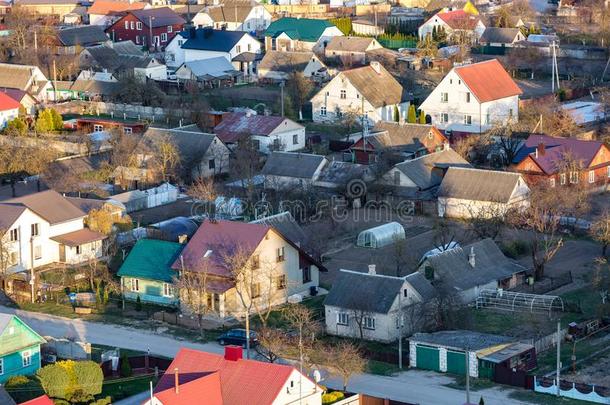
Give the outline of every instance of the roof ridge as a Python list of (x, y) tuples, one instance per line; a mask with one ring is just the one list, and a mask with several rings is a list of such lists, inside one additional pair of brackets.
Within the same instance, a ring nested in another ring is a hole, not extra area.
[(366, 272), (361, 272), (353, 270), (345, 269), (338, 269), (342, 272), (360, 275), (374, 277), (378, 277), (392, 279), (405, 281), (406, 276), (404, 277), (399, 277), (381, 274), (377, 273), (373, 274)]

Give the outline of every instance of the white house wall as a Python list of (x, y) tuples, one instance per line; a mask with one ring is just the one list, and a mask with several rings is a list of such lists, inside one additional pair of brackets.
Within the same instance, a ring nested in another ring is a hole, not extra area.
[(12, 120), (18, 117), (19, 113), (19, 108), (14, 108), (16, 109), (12, 109), (0, 111), (0, 129), (6, 127), (7, 123)]

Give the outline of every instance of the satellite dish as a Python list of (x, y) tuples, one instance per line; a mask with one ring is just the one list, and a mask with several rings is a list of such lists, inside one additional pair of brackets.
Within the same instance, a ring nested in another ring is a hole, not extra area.
[(320, 374), (319, 370), (315, 369), (312, 374), (315, 382), (318, 383), (321, 381), (322, 381), (321, 372)]

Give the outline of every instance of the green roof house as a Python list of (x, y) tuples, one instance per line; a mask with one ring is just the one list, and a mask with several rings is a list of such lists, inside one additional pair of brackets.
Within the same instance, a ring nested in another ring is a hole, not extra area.
[(179, 274), (170, 268), (181, 252), (185, 245), (179, 243), (148, 239), (141, 239), (136, 243), (117, 273), (121, 278), (121, 286), (126, 299), (135, 301), (139, 295), (141, 302), (171, 306), (178, 305), (178, 295), (173, 286), (174, 277)]
[(30, 375), (35, 373), (41, 366), (40, 345), (46, 342), (44, 338), (37, 333), (16, 316), (11, 314), (0, 314), (0, 383), (4, 383), (11, 377), (21, 375)]
[(282, 51), (307, 51), (322, 52), (332, 37), (339, 36), (343, 36), (343, 33), (335, 26), (329, 22), (324, 20), (301, 18), (285, 17), (271, 23), (265, 33), (265, 47), (267, 50)]

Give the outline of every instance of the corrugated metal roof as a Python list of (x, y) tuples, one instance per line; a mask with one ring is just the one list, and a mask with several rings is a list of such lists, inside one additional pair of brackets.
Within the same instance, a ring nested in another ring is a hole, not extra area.
[(240, 41), (243, 36), (248, 34), (244, 32), (238, 31), (216, 30), (208, 28), (198, 28), (195, 31), (193, 36), (190, 31), (183, 31), (178, 34), (187, 40), (182, 46), (183, 49), (191, 49), (224, 52), (228, 52)]
[(74, 247), (93, 242), (102, 240), (107, 238), (107, 236), (101, 233), (93, 231), (87, 228), (84, 228), (79, 230), (68, 233), (55, 236), (50, 238), (57, 242), (65, 245)]
[(433, 168), (458, 167), (471, 167), (470, 163), (464, 159), (452, 149), (445, 150), (426, 155), (397, 164), (395, 167), (407, 176), (411, 180), (415, 183), (420, 190), (426, 190), (440, 184), (443, 178), (442, 175), (434, 172)]
[(7, 200), (2, 203), (4, 205), (25, 206), (52, 224), (78, 219), (87, 216), (84, 212), (75, 206), (54, 190), (47, 190), (32, 194)]
[(265, 36), (275, 37), (285, 32), (292, 40), (301, 40), (307, 42), (317, 42), (326, 28), (335, 26), (326, 20), (316, 19), (299, 18), (289, 17), (284, 17), (271, 23), (265, 32)]
[(269, 155), (265, 164), (261, 172), (264, 175), (281, 176), (306, 179), (312, 179), (317, 169), (325, 159), (325, 156), (311, 154), (291, 152), (274, 152)]
[(63, 46), (73, 46), (77, 45), (82, 46), (88, 46), (110, 41), (110, 39), (106, 34), (101, 26), (95, 25), (90, 25), (88, 26), (72, 27), (61, 29), (57, 32), (57, 37)]
[(163, 7), (159, 8), (141, 9), (135, 10), (131, 10), (130, 13), (140, 20), (144, 25), (148, 27), (150, 22), (152, 22), (152, 27), (154, 28), (171, 25), (183, 24), (187, 22), (169, 7)]
[(172, 283), (174, 278), (178, 276), (178, 272), (171, 268), (172, 264), (176, 261), (185, 246), (182, 244), (160, 240), (146, 239), (139, 239), (119, 269), (117, 275), (121, 277), (133, 277), (165, 282)]
[(522, 180), (521, 175), (517, 173), (469, 168), (450, 167), (447, 171), (442, 181), (438, 194), (439, 197), (453, 198), (474, 201), (488, 201), (502, 203), (508, 203), (514, 191)]
[[(258, 136), (268, 136), (281, 125), (286, 122), (291, 121), (287, 118), (278, 116), (255, 115), (244, 113), (227, 113), (222, 115), (222, 120), (214, 129), (214, 133), (224, 142), (236, 142), (243, 134)], [(293, 123), (295, 126), (300, 124)]]

